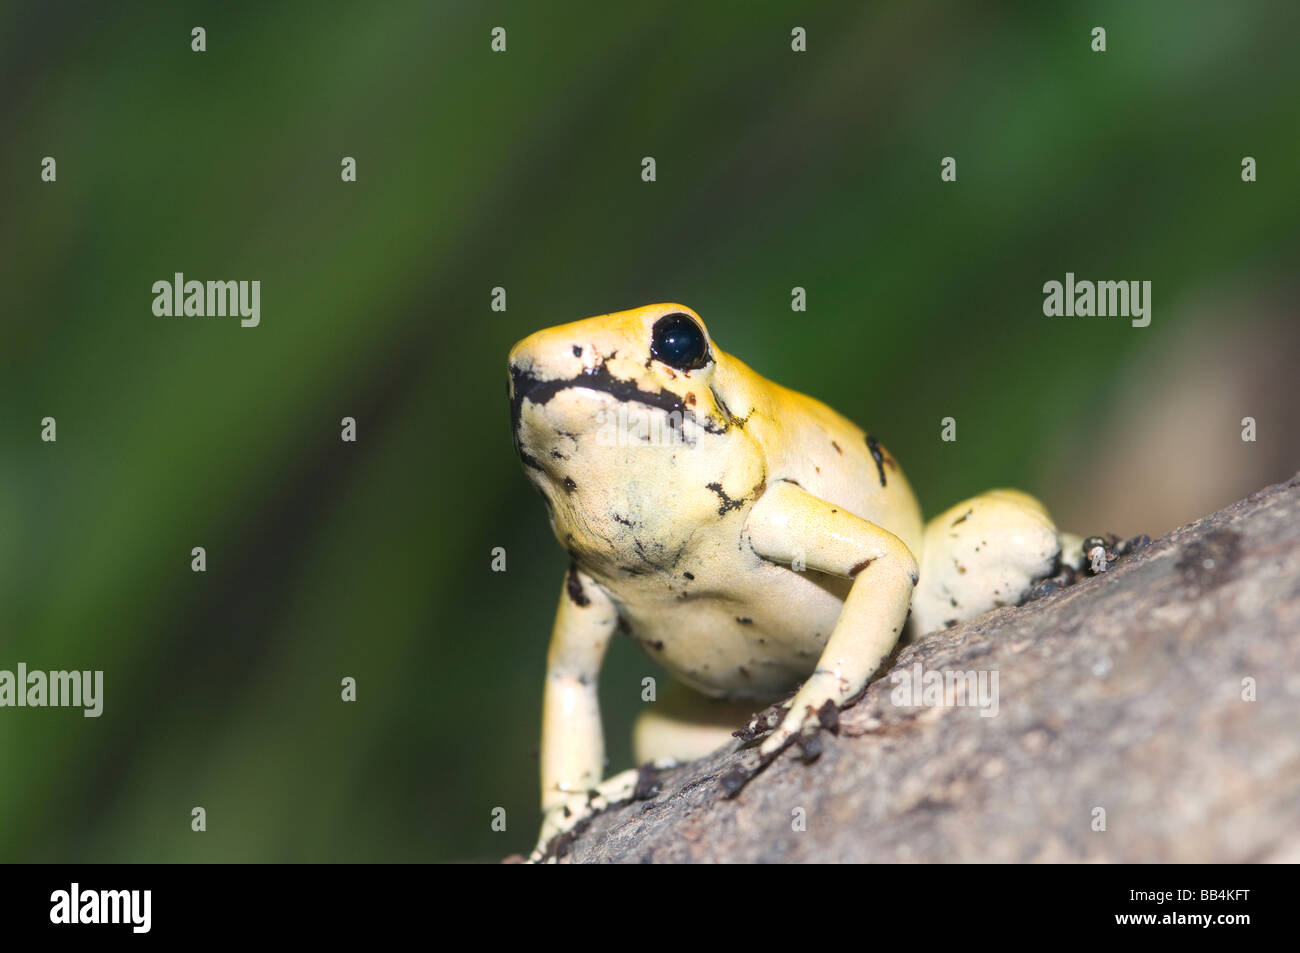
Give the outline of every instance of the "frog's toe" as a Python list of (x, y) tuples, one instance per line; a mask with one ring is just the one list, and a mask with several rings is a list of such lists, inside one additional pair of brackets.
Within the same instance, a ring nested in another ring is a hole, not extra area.
[(760, 754), (764, 760), (773, 758), (788, 746), (796, 735), (796, 730), (783, 725), (767, 737), (760, 746)]
[(760, 747), (760, 755), (766, 760), (774, 757), (791, 744), (797, 743), (806, 755), (814, 749), (816, 732), (822, 727), (821, 713), (829, 708), (834, 714), (835, 723), (838, 724), (838, 711), (832, 701), (828, 700), (814, 710), (813, 705), (805, 704), (793, 705), (779, 725), (763, 742)]
[(545, 812), (536, 844), (527, 859), (527, 863), (532, 864), (554, 862), (564, 838), (571, 835), (580, 823), (592, 813), (588, 804), (589, 799), (587, 793), (569, 795), (561, 802), (554, 805)]

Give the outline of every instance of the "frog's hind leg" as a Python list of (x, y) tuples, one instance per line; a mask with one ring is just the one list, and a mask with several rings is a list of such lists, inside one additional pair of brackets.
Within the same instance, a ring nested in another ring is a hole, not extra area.
[(1018, 490), (997, 489), (972, 497), (930, 520), (925, 527), (920, 566), (920, 579), (913, 598), (911, 626), (913, 635), (919, 635), (975, 617), (993, 608), (1021, 604), (1039, 581), (1055, 572), (1063, 553), (1068, 561), (1078, 560), (1079, 538), (1058, 532), (1041, 502)]
[(738, 702), (710, 699), (675, 681), (670, 681), (661, 691), (656, 701), (648, 703), (636, 720), (633, 731), (633, 747), (637, 765), (652, 763), (659, 767), (690, 761), (709, 755), (725, 745), (739, 743), (732, 733), (745, 725), (753, 713), (763, 708), (760, 702)]

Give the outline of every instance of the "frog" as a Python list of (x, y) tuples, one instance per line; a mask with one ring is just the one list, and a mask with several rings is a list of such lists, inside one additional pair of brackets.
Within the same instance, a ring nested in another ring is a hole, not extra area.
[(633, 797), (640, 775), (636, 768), (604, 780), (604, 734), (596, 686), (612, 637), (625, 633), (667, 672), (670, 680), (636, 719), (632, 740), (636, 764), (664, 767), (697, 759), (731, 743), (756, 710), (773, 705), (777, 714), (758, 747), (764, 763), (836, 719), (836, 713), (861, 693), (900, 643), (1002, 607), (1016, 605), (1066, 561), (1080, 562), (1080, 538), (1059, 531), (1039, 500), (1016, 489), (993, 489), (962, 501), (926, 521), (899, 462), (879, 439), (820, 401), (767, 379), (717, 345), (697, 311), (671, 302), (600, 315), (536, 331), (514, 345), (507, 358), (513, 442), (526, 474), (543, 499), (553, 533), (568, 555), (548, 648), (543, 692), (540, 758), (542, 829), (530, 860), (543, 859), (554, 839), (602, 807)]

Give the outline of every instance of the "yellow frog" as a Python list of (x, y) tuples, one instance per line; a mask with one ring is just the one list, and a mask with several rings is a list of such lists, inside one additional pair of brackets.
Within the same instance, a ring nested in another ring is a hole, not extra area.
[(514, 440), (527, 474), (543, 495), (555, 534), (570, 556), (548, 654), (541, 746), (543, 829), (536, 860), (550, 838), (602, 804), (630, 795), (635, 771), (601, 783), (605, 748), (597, 695), (597, 677), (612, 634), (623, 629), (676, 679), (641, 716), (633, 733), (637, 762), (665, 764), (700, 757), (726, 743), (752, 712), (799, 689), (759, 751), (768, 760), (855, 695), (891, 653), (908, 624), (916, 635), (1020, 601), (1059, 564), (1063, 548), (1079, 542), (1059, 533), (1038, 501), (1015, 490), (994, 490), (965, 501), (923, 525), (917, 501), (896, 459), (871, 435), (817, 400), (771, 382), (717, 347), (698, 314), (680, 304), (661, 304), (591, 318), (537, 332), (517, 343), (508, 356)]

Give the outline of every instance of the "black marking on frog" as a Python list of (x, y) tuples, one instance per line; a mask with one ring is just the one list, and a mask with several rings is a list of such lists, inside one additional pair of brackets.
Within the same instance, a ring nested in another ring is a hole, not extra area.
[(832, 439), (831, 444), (838, 454), (842, 455), (843, 451), (839, 444)]
[(573, 493), (577, 488), (576, 482), (571, 477), (567, 476), (564, 479), (564, 486), (567, 493)]
[(852, 567), (849, 571), (849, 575), (851, 578), (856, 576), (870, 566), (874, 560), (872, 559), (865, 559)]
[(585, 368), (575, 377), (549, 380), (543, 379), (516, 365), (511, 365), (510, 370), (513, 385), (511, 403), (512, 425), (517, 448), (519, 444), (519, 433), (522, 405), (525, 398), (536, 405), (544, 405), (562, 391), (573, 388), (594, 390), (609, 394), (624, 403), (638, 403), (667, 412), (671, 427), (676, 419), (678, 428), (685, 417), (694, 418), (694, 414), (685, 408), (677, 395), (668, 390), (648, 391), (640, 389), (635, 381), (615, 378), (603, 361), (593, 367)]
[(683, 572), (684, 578), (690, 581), (694, 581), (695, 577), (691, 572)]
[(575, 357), (581, 357), (583, 352), (583, 348), (579, 345), (572, 345), (572, 352)]
[(733, 426), (742, 431), (749, 418), (753, 413), (753, 408), (743, 417), (739, 417), (734, 414), (716, 389), (710, 386), (710, 390), (715, 402), (722, 413), (729, 427)]
[[(651, 558), (642, 542), (639, 538), (634, 537), (633, 541), (635, 552), (638, 558), (647, 565), (659, 572), (666, 572), (671, 568), (675, 566), (681, 555), (680, 549), (673, 559), (671, 564), (667, 566), (655, 559)], [(663, 547), (655, 547), (661, 550)]]
[[(765, 493), (767, 486), (766, 471), (764, 468), (764, 473), (748, 494), (738, 499), (733, 499), (729, 497), (718, 482), (709, 483), (705, 487), (718, 495), (721, 502), (718, 512), (718, 516), (724, 516), (728, 511), (740, 508), (748, 503), (754, 503)], [(745, 539), (743, 533), (738, 542), (738, 548), (743, 550)]]
[(615, 522), (630, 528), (634, 525), (632, 521), (616, 513), (611, 513), (611, 519)]
[(706, 488), (715, 493), (719, 498), (721, 503), (717, 512), (719, 516), (723, 516), (731, 510), (738, 509), (744, 505), (746, 501), (744, 497), (737, 499), (730, 498), (719, 482), (713, 482), (706, 485)]
[(571, 564), (567, 577), (566, 588), (569, 599), (581, 608), (589, 605), (591, 601), (585, 592), (577, 573), (576, 565)]
[(968, 519), (973, 513), (973, 508), (967, 511), (967, 512), (957, 519), (950, 525), (954, 527)]
[(753, 619), (749, 617), (736, 617), (737, 624), (746, 625), (753, 625)]
[(884, 467), (884, 455), (877, 440), (872, 435), (866, 434), (865, 441), (867, 446), (873, 459), (875, 460), (877, 466), (881, 486), (886, 487), (886, 477)]

